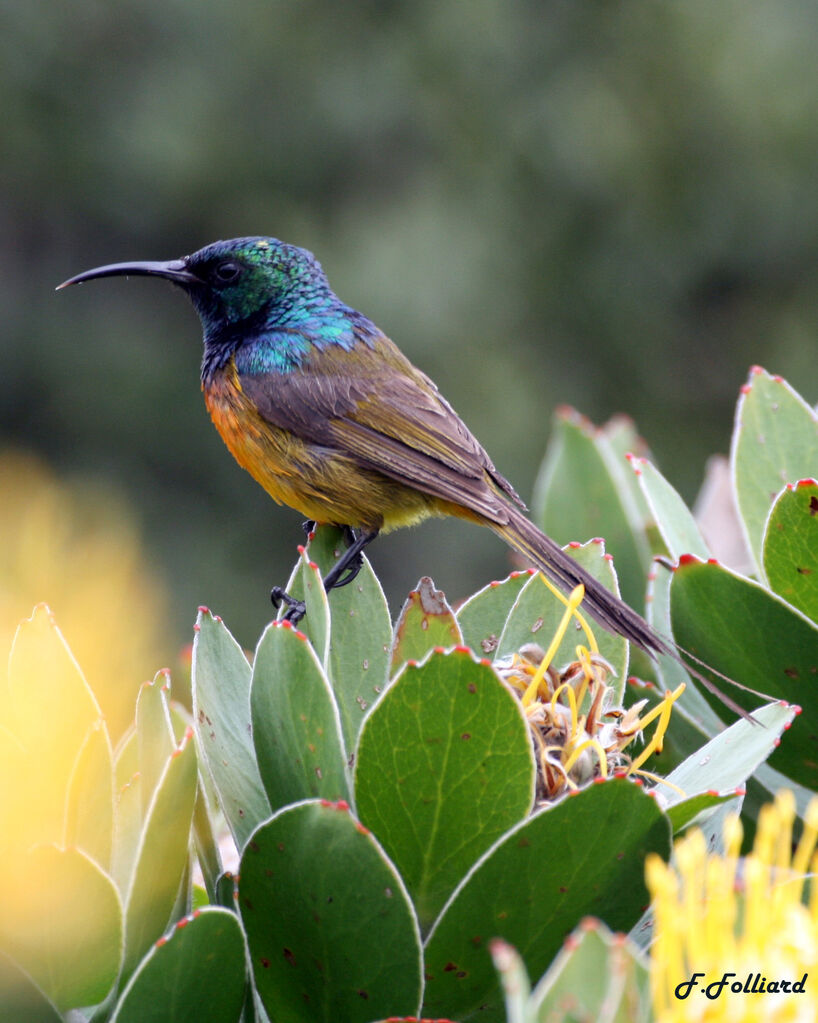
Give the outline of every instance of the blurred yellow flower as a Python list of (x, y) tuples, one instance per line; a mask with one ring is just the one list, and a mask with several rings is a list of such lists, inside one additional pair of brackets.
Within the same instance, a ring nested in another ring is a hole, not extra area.
[(818, 884), (812, 884), (808, 901), (803, 900), (805, 872), (818, 870), (815, 848), (818, 834), (818, 798), (810, 804), (802, 836), (793, 854), (792, 844), (795, 803), (791, 792), (784, 790), (760, 812), (753, 852), (742, 861), (739, 857), (742, 833), (740, 822), (734, 816), (725, 823), (725, 855), (709, 854), (701, 831), (695, 829), (675, 845), (675, 867), (652, 855), (646, 862), (647, 883), (654, 899), (657, 937), (651, 951), (651, 981), (656, 1023), (816, 1023), (818, 1010)]
[[(62, 483), (38, 458), (8, 450), (0, 453), (0, 560), (0, 651), (8, 652), (18, 621), (31, 614), (32, 606), (45, 601), (51, 608), (101, 707), (114, 741), (132, 719), (136, 689), (142, 680), (152, 677), (172, 648), (164, 630), (166, 594), (158, 578), (147, 569), (134, 520), (124, 499), (111, 488), (96, 484), (83, 487)], [(6, 684), (0, 671), (0, 694)]]

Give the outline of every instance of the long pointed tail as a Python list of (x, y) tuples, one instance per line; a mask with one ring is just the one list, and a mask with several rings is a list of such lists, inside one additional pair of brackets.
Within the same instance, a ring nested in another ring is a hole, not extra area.
[(511, 546), (562, 589), (569, 591), (581, 583), (586, 588), (582, 607), (600, 624), (610, 632), (623, 636), (653, 656), (659, 653), (679, 657), (675, 647), (661, 636), (638, 614), (605, 587), (554, 541), (540, 530), (516, 509), (510, 509), (509, 522), (505, 525), (492, 524), (492, 528)]
[[(685, 661), (676, 645), (661, 636), (635, 611), (609, 591), (556, 543), (541, 531), (515, 508), (508, 505), (509, 520), (507, 524), (487, 523), (498, 535), (561, 588), (569, 591), (581, 583), (586, 588), (582, 607), (604, 628), (629, 640), (655, 658), (657, 654), (667, 655), (684, 665), (685, 669), (733, 711), (743, 717), (748, 718), (747, 712), (725, 694), (708, 678)], [(723, 676), (729, 682), (742, 689), (749, 688)]]

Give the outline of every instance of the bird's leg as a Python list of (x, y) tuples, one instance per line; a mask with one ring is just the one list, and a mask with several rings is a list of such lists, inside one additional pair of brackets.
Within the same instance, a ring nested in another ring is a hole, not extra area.
[[(306, 614), (306, 607), (304, 602), (296, 599), (286, 592), (283, 587), (275, 586), (270, 593), (271, 602), (277, 611), (282, 602), (288, 607), (282, 619), (295, 624)], [(312, 520), (304, 520), (301, 526), (308, 542), (316, 526), (316, 522)]]
[[(323, 585), (326, 593), (335, 588), (347, 585), (357, 576), (363, 564), (363, 549), (377, 537), (379, 531), (361, 532), (358, 536), (350, 526), (342, 526), (346, 541), (350, 545), (323, 579)], [(304, 602), (293, 597), (285, 591), (283, 587), (275, 586), (270, 593), (271, 601), (276, 609), (283, 603), (288, 607), (282, 618), (295, 626), (306, 614), (306, 606)], [(315, 524), (310, 522), (304, 522), (305, 533), (311, 532)]]
[(356, 578), (363, 565), (363, 549), (378, 536), (378, 530), (357, 534), (350, 526), (342, 526), (344, 534), (348, 547), (322, 581), (327, 594), (332, 588), (339, 588), (348, 584)]
[[(271, 590), (270, 597), (272, 603), (276, 611), (282, 603), (286, 604), (287, 610), (282, 619), (295, 624), (306, 614), (306, 608), (304, 602), (296, 599), (286, 592), (283, 587), (276, 586)], [(318, 524), (313, 520), (304, 520), (301, 525), (307, 541), (311, 538)]]
[(283, 587), (277, 586), (271, 590), (270, 597), (272, 603), (276, 611), (283, 602), (288, 607), (283, 616), (283, 620), (295, 624), (303, 618), (306, 613), (306, 606), (304, 602), (293, 597), (285, 591)]

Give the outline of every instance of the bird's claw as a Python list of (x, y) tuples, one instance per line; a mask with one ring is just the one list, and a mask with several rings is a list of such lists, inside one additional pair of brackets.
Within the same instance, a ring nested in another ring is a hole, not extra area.
[[(347, 585), (357, 577), (364, 563), (363, 548), (377, 536), (378, 530), (357, 533), (348, 526), (343, 526), (343, 533), (348, 546), (346, 552), (341, 556), (323, 579), (323, 585), (326, 593), (335, 588)], [(283, 587), (277, 586), (271, 590), (270, 597), (274, 606), (277, 610), (282, 604), (286, 605), (286, 609), (281, 619), (295, 625), (306, 615), (306, 606), (304, 601), (296, 599), (286, 592)], [(315, 524), (307, 522), (304, 526), (305, 530)]]
[(347, 564), (343, 576), (332, 584), (332, 588), (336, 589), (347, 585), (355, 579), (363, 566), (363, 554), (361, 551), (352, 561)]
[(271, 590), (270, 597), (273, 606), (277, 609), (284, 603), (287, 609), (281, 619), (295, 625), (306, 615), (306, 606), (304, 602), (293, 597), (284, 590), (283, 587), (277, 586)]

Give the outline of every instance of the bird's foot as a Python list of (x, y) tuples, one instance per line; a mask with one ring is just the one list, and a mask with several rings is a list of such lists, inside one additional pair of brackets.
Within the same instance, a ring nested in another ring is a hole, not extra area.
[[(357, 577), (363, 565), (363, 550), (378, 534), (377, 530), (358, 533), (347, 526), (342, 528), (348, 548), (324, 578), (323, 585), (326, 593), (333, 589), (348, 585)], [(276, 586), (271, 590), (270, 599), (277, 610), (282, 604), (286, 605), (286, 609), (281, 619), (295, 625), (306, 615), (306, 606), (304, 601), (296, 599), (285, 591), (283, 587)], [(308, 536), (315, 524), (311, 522), (304, 522), (304, 528)]]
[(285, 591), (282, 587), (276, 586), (271, 591), (270, 598), (273, 605), (277, 610), (283, 603), (287, 609), (281, 619), (295, 625), (306, 615), (306, 606), (304, 602), (293, 597)]
[(329, 592), (332, 587), (336, 589), (347, 585), (355, 579), (363, 566), (363, 550), (359, 540), (359, 536), (353, 528), (344, 524), (341, 528), (348, 551), (343, 558), (349, 558), (349, 549), (355, 547), (357, 551), (350, 559), (345, 561), (342, 574), (336, 580), (330, 577), (338, 568), (337, 564), (324, 580), (325, 591)]
[(314, 520), (304, 520), (301, 525), (306, 538), (309, 541), (315, 531), (317, 524)]
[(328, 594), (331, 589), (348, 585), (356, 578), (363, 565), (363, 550), (378, 534), (378, 530), (358, 534), (346, 525), (343, 529), (345, 539), (348, 545), (347, 549), (323, 580), (324, 589)]
[(363, 566), (363, 553), (359, 552), (345, 567), (345, 573), (328, 587), (326, 578), (324, 581), (325, 590), (340, 588), (349, 584), (356, 578)]

